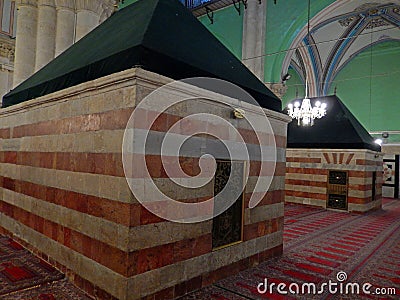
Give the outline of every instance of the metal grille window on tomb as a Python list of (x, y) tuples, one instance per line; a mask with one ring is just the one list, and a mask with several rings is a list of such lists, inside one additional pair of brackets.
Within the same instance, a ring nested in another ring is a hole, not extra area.
[(329, 171), (328, 184), (327, 192), (328, 196), (327, 203), (327, 208), (347, 210), (347, 195), (348, 185), (347, 183), (348, 179), (348, 175), (346, 171)]

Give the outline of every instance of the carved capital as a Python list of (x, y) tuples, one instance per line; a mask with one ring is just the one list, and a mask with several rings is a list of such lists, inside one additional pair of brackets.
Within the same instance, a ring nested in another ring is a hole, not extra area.
[(0, 66), (0, 71), (5, 72), (13, 72), (14, 70), (14, 69), (13, 65), (9, 64), (1, 63)]
[(265, 83), (266, 86), (277, 96), (281, 99), (286, 93), (288, 88), (285, 84), (279, 83)]
[(14, 59), (15, 53), (15, 46), (9, 44), (3, 43), (0, 42), (0, 56), (3, 57), (7, 58), (11, 61), (15, 60)]

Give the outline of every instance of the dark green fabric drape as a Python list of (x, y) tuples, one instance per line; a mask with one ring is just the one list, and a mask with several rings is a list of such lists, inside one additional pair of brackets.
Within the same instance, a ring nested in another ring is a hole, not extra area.
[[(258, 101), (261, 106), (276, 111), (281, 111), (281, 101), (260, 81), (181, 4), (176, 0), (141, 0), (119, 11), (47, 65), (3, 97), (3, 108), (12, 105), (88, 81), (138, 66), (144, 69), (175, 79), (180, 79), (192, 77), (209, 77), (223, 79), (242, 87)], [(228, 91), (223, 92), (229, 96), (234, 96)]]

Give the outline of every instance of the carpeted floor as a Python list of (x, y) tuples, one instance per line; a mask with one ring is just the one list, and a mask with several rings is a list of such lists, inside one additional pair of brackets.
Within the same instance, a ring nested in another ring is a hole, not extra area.
[[(216, 283), (212, 286), (193, 293), (179, 300), (203, 300), (283, 299), (400, 299), (400, 200), (389, 200), (385, 199), (383, 210), (361, 215), (329, 211), (316, 208), (288, 204), (285, 208), (284, 250), (283, 256), (263, 263), (258, 266)], [(317, 287), (317, 293), (308, 294), (305, 288), (305, 294), (295, 295), (291, 294), (283, 295), (278, 293), (275, 286), (272, 293), (260, 293), (256, 287), (267, 279), (269, 287), (272, 283), (286, 283), (285, 291), (289, 291), (288, 286), (295, 282), (301, 289), (302, 283), (315, 283)], [(390, 291), (386, 290), (377, 290), (374, 288), (394, 288), (397, 295), (387, 295), (381, 296), (361, 293), (353, 294), (350, 286), (346, 295), (346, 283), (358, 283), (361, 289), (364, 284), (370, 283), (369, 292)], [(319, 287), (330, 280), (335, 283), (340, 283), (337, 278), (339, 272), (345, 272), (347, 277), (342, 283), (344, 293), (329, 293), (327, 286), (318, 295)]]
[[(273, 259), (202, 289), (184, 297), (179, 300), (232, 300), (255, 299), (400, 299), (400, 200), (383, 199), (383, 210), (361, 215), (330, 211), (312, 207), (287, 204), (285, 208), (284, 253), (282, 257)], [(34, 256), (13, 240), (0, 236), (0, 299), (9, 300), (44, 300), (67, 299), (86, 300), (90, 299), (66, 280), (62, 274), (42, 260)], [(331, 294), (326, 287), (322, 294), (282, 295), (276, 291), (263, 293), (258, 292), (257, 286), (266, 279), (269, 285), (283, 283), (288, 286), (295, 282), (300, 286), (304, 283), (314, 283), (319, 287), (328, 281), (339, 282), (336, 275), (340, 272), (345, 272), (348, 278), (342, 283), (372, 284), (370, 291), (375, 291), (376, 287), (395, 288), (396, 295), (375, 296), (377, 295)]]
[(43, 260), (33, 255), (19, 244), (11, 239), (0, 235), (0, 299), (9, 300), (64, 300), (68, 299), (81, 300), (90, 300), (87, 296), (76, 288), (66, 280), (64, 275)]

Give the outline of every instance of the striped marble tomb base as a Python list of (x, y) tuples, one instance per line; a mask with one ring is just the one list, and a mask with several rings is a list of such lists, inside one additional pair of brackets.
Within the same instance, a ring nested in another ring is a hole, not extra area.
[[(124, 130), (135, 107), (143, 98), (158, 87), (171, 81), (167, 78), (138, 68), (134, 68), (0, 110), (0, 225), (3, 233), (10, 235), (61, 270), (77, 285), (88, 292), (99, 291), (119, 299), (138, 299), (149, 296), (164, 295), (165, 299), (177, 297), (281, 253), (282, 243), (286, 136), (288, 117), (276, 112), (264, 110), (272, 126), (273, 134), (266, 137), (264, 147), (276, 146), (276, 166), (260, 173), (260, 161), (252, 159), (249, 166), (249, 179), (243, 194), (243, 210), (241, 239), (232, 245), (213, 251), (212, 220), (191, 224), (183, 224), (166, 221), (151, 213), (143, 207), (129, 189), (122, 164), (121, 154)], [(149, 131), (149, 138), (158, 141), (172, 125), (186, 116), (196, 113), (210, 113), (229, 120), (240, 133), (250, 150), (259, 145), (246, 123), (231, 118), (231, 108), (200, 100), (197, 105), (181, 105), (162, 113)], [(148, 170), (152, 178), (167, 193), (184, 202), (200, 202), (213, 196), (213, 182), (200, 189), (175, 189), (161, 165), (160, 150), (155, 142), (150, 143), (145, 156)], [(180, 157), (180, 164), (185, 173), (195, 176), (199, 171), (199, 157), (214, 147), (215, 138), (199, 136), (202, 146)], [(273, 177), (269, 190), (254, 190), (255, 183), (260, 176)], [(249, 210), (248, 205), (252, 194), (267, 192), (257, 207)], [(154, 112), (149, 108), (141, 114), (142, 119), (136, 126), (141, 127)], [(174, 92), (196, 97), (196, 88), (185, 88)], [(227, 140), (233, 139), (226, 127), (218, 130)], [(246, 114), (251, 114), (251, 104), (243, 105)], [(142, 168), (134, 168), (132, 176), (140, 174)], [(138, 181), (136, 187), (143, 187), (144, 181)], [(222, 152), (216, 159), (226, 159)], [(191, 124), (187, 123), (185, 127), (190, 129)], [(227, 97), (227, 101), (238, 102)]]
[(345, 149), (341, 150), (323, 149), (287, 149), (287, 154), (285, 188), (285, 202), (303, 204), (333, 209), (338, 209), (353, 212), (363, 213), (372, 210), (381, 208), (382, 204), (382, 166), (383, 162), (381, 153), (369, 150), (357, 149)]

